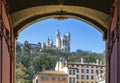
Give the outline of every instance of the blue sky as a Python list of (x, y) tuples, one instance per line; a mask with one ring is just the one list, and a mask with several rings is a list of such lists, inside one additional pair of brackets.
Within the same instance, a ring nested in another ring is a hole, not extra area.
[(63, 20), (59, 20), (52, 18), (44, 20), (43, 20), (33, 24), (29, 26), (25, 29), (19, 33), (19, 36), (17, 41), (21, 42), (22, 43), (26, 40), (31, 43), (46, 42), (48, 38), (49, 37), (53, 39), (53, 41), (55, 41), (56, 35), (57, 34), (55, 34), (58, 28), (61, 33), (61, 37), (62, 36), (68, 32), (68, 30), (71, 34), (71, 51), (77, 51), (75, 50), (80, 49), (94, 52), (101, 53), (105, 50), (105, 42), (103, 41), (102, 34), (97, 30), (93, 27), (86, 23), (82, 21), (70, 18), (68, 19)]

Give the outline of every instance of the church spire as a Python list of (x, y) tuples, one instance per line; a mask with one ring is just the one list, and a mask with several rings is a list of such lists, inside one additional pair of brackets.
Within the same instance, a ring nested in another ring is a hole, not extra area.
[(56, 36), (59, 38), (60, 36), (60, 32), (57, 28)]

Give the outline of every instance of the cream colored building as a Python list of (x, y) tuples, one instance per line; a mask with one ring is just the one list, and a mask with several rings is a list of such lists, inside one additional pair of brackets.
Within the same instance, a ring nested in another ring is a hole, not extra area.
[(47, 82), (52, 83), (68, 83), (68, 73), (67, 60), (66, 59), (62, 57), (62, 58), (59, 59), (61, 60), (56, 63), (55, 71), (43, 71), (38, 73), (34, 76), (33, 83), (49, 83)]
[(33, 81), (33, 83), (68, 83), (68, 74), (67, 74), (62, 71), (42, 71), (44, 72), (40, 72), (35, 75)]
[(68, 77), (69, 80), (67, 81), (70, 83), (97, 83), (97, 78), (95, 78), (99, 75), (97, 74), (102, 74), (104, 72), (105, 74), (105, 64), (104, 66), (101, 62), (100, 64), (97, 60), (97, 63), (90, 63), (78, 62), (74, 62), (68, 63), (69, 74)]

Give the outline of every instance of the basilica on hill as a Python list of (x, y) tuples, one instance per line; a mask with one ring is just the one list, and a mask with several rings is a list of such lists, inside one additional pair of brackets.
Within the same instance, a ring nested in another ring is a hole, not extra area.
[(29, 44), (33, 47), (36, 46), (40, 48), (40, 51), (47, 49), (60, 50), (64, 52), (70, 52), (70, 40), (71, 36), (70, 32), (68, 32), (63, 36), (60, 35), (60, 31), (58, 29), (56, 32), (56, 40), (54, 43), (52, 39), (48, 38), (49, 39), (45, 42), (37, 44), (39, 45), (33, 44)]

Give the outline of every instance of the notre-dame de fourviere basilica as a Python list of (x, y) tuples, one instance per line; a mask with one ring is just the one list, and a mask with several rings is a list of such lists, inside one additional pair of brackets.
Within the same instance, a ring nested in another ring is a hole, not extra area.
[(64, 52), (70, 52), (70, 42), (71, 36), (70, 32), (68, 32), (63, 36), (60, 35), (60, 31), (58, 29), (56, 32), (56, 40), (54, 43), (52, 39), (48, 38), (47, 42), (42, 42), (44, 43), (39, 42), (38, 44), (31, 44), (30, 43), (31, 47), (35, 47), (35, 46), (40, 48), (40, 51), (47, 49), (60, 50)]

